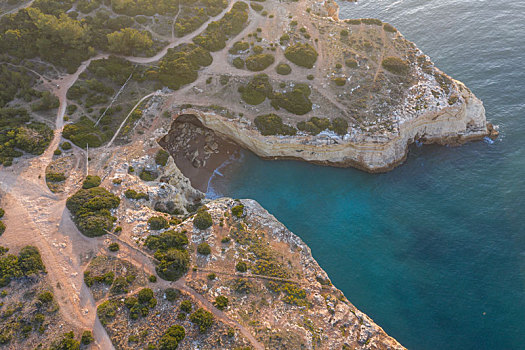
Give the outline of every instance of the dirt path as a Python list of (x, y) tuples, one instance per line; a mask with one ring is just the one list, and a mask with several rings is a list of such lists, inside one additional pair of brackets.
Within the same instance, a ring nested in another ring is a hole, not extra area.
[(230, 11), (235, 1), (230, 0), (227, 8), (223, 10), (220, 14), (214, 17), (211, 17), (205, 22), (196, 30), (182, 37), (177, 38), (173, 38), (168, 45), (155, 55), (151, 57), (144, 57), (124, 56), (120, 56), (131, 62), (144, 64), (149, 63), (155, 62), (159, 60), (164, 57), (169, 49), (173, 48), (178, 45), (185, 43), (193, 43), (192, 39), (199, 34), (205, 30), (208, 24), (221, 18), (229, 11)]

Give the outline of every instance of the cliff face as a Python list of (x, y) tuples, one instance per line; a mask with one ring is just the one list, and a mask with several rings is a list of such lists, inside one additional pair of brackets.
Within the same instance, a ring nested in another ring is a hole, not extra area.
[(249, 124), (227, 118), (215, 113), (192, 109), (185, 110), (180, 114), (193, 114), (207, 127), (221, 134), (261, 157), (268, 158), (299, 159), (314, 163), (345, 167), (351, 166), (370, 172), (380, 172), (389, 170), (404, 161), (407, 155), (409, 145), (416, 141), (450, 145), (458, 145), (471, 140), (481, 139), (489, 134), (485, 117), (485, 110), (481, 101), (460, 82), (455, 82), (461, 93), (460, 102), (444, 108), (424, 112), (411, 119), (400, 122), (396, 133), (376, 133), (356, 132), (343, 138), (334, 134), (322, 133), (316, 136), (307, 135), (291, 136), (263, 136)]
[[(206, 242), (211, 248), (210, 256), (192, 255), (194, 271), (185, 277), (186, 283), (208, 300), (213, 301), (219, 295), (228, 297), (229, 303), (224, 312), (249, 330), (266, 349), (405, 349), (400, 344), (346, 299), (342, 292), (332, 285), (326, 273), (313, 258), (309, 247), (297, 236), (290, 231), (256, 202), (252, 200), (233, 200), (229, 198), (223, 198), (205, 204), (215, 223), (206, 230), (195, 229), (192, 217), (180, 225), (187, 232), (191, 246)], [(238, 263), (245, 263), (246, 270), (238, 268)], [(209, 278), (211, 272), (214, 278)]]

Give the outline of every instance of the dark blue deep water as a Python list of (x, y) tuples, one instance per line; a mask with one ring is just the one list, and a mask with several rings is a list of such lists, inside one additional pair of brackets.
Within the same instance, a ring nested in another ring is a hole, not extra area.
[(237, 161), (220, 170), (224, 176), (217, 175), (211, 182), (210, 194), (255, 199), (305, 241), (311, 248), (314, 256), (350, 301), (371, 317), (390, 334), (410, 349), (525, 349), (525, 0), (410, 0), (402, 1), (360, 0), (359, 4), (341, 3), (341, 18), (376, 17), (391, 23), (433, 59), (442, 70), (467, 84), (485, 103), (488, 120), (500, 126), (501, 138), (493, 144), (475, 142), (456, 148), (433, 146), (414, 147), (404, 165), (387, 174), (371, 175), (352, 169), (327, 168), (294, 161), (264, 161), (247, 152)]

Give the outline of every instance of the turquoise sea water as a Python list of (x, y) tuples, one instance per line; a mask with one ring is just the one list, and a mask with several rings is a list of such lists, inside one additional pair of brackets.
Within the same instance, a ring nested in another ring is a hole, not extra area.
[(341, 3), (341, 18), (377, 17), (394, 25), (433, 59), (442, 70), (467, 84), (485, 103), (488, 119), (499, 126), (503, 136), (493, 144), (475, 142), (456, 148), (433, 146), (413, 147), (406, 163), (388, 174), (372, 175), (352, 169), (327, 168), (294, 161), (264, 161), (247, 152), (238, 160), (222, 168), (210, 183), (209, 196), (225, 195), (237, 198), (252, 198), (258, 201), (311, 247), (314, 256), (334, 282), (356, 306), (371, 317), (390, 334), (410, 349), (525, 349), (525, 27), (525, 0), (419, 0), (397, 1), (360, 0), (359, 4)]

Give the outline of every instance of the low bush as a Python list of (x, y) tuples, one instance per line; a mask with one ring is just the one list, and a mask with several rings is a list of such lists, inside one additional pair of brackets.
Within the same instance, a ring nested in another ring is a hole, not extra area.
[(58, 148), (54, 151), (54, 155), (58, 156), (62, 154), (62, 151)]
[(21, 249), (18, 256), (11, 254), (6, 254), (8, 249), (0, 246), (0, 288), (7, 286), (12, 279), (32, 275), (41, 272), (45, 272), (45, 268), (38, 250), (36, 247), (30, 246), (26, 246)]
[(243, 59), (239, 57), (236, 57), (232, 62), (233, 66), (238, 69), (243, 69), (245, 67), (245, 63)]
[(190, 300), (185, 300), (181, 302), (180, 306), (180, 310), (186, 313), (190, 313), (192, 310), (193, 306)]
[(262, 135), (266, 136), (269, 135), (295, 135), (297, 131), (294, 127), (287, 125), (283, 123), (282, 118), (274, 114), (268, 114), (256, 117), (254, 121), (255, 125)]
[(335, 77), (337, 78), (333, 78), (332, 80), (336, 85), (337, 86), (344, 86), (346, 83), (346, 77)]
[(211, 253), (211, 249), (208, 243), (204, 242), (200, 244), (199, 244), (197, 248), (197, 252), (202, 255), (208, 255)]
[(285, 109), (289, 112), (299, 115), (306, 114), (312, 110), (312, 103), (309, 98), (311, 91), (309, 87), (305, 84), (296, 84), (292, 91), (288, 91), (285, 93), (276, 93), (272, 98), (272, 105), (276, 105)]
[(358, 63), (357, 60), (349, 58), (345, 60), (345, 65), (350, 68), (356, 68), (358, 67)]
[(46, 173), (46, 181), (49, 182), (55, 183), (65, 181), (66, 179), (66, 177), (64, 173), (49, 172), (50, 173)]
[(94, 340), (93, 336), (91, 331), (87, 330), (82, 333), (81, 340), (82, 345), (87, 345), (91, 344)]
[(194, 44), (182, 44), (172, 49), (169, 49), (167, 53), (161, 60), (158, 73), (159, 74), (154, 76), (159, 79), (161, 83), (170, 88), (177, 90), (182, 86), (194, 82), (198, 76), (198, 70), (202, 67), (208, 66), (212, 63), (213, 59), (209, 52), (201, 47)]
[(257, 12), (259, 12), (263, 10), (264, 8), (263, 6), (257, 3), (253, 2), (251, 2), (250, 5), (253, 10)]
[(257, 105), (263, 102), (267, 97), (271, 95), (273, 89), (269, 81), (269, 76), (263, 73), (253, 76), (249, 83), (245, 86), (240, 86), (239, 91), (241, 94), (241, 98), (247, 103), (251, 105)]
[(64, 142), (60, 145), (61, 149), (66, 151), (71, 149), (72, 147), (71, 143), (66, 141)]
[(381, 64), (383, 68), (392, 73), (399, 75), (405, 75), (409, 72), (409, 67), (408, 62), (402, 59), (397, 57), (396, 57), (391, 56), (384, 58)]
[(89, 189), (94, 187), (98, 187), (101, 183), (101, 180), (99, 176), (91, 175), (87, 175), (87, 176), (83, 183), (82, 188), (85, 189)]
[(153, 216), (148, 219), (148, 221), (149, 229), (154, 230), (158, 230), (165, 229), (169, 227), (169, 223), (167, 219), (161, 216)]
[(115, 318), (118, 306), (117, 301), (115, 300), (109, 300), (105, 301), (97, 307), (97, 315), (102, 325), (106, 325)]
[(207, 210), (205, 207), (200, 209), (199, 209), (197, 213), (194, 218), (193, 225), (200, 230), (204, 230), (212, 226), (213, 222), (211, 215)]
[(178, 345), (185, 337), (185, 330), (182, 326), (178, 325), (174, 325), (169, 327), (164, 335), (160, 338), (159, 343), (159, 350), (170, 350), (177, 349)]
[(227, 308), (229, 301), (227, 297), (220, 295), (215, 298), (215, 302), (214, 303), (216, 307), (220, 310), (223, 310)]
[(256, 71), (256, 72), (265, 70), (267, 68), (272, 64), (274, 63), (275, 59), (273, 55), (269, 54), (253, 54), (255, 55), (248, 56), (245, 61), (246, 67), (248, 70), (252, 71)]
[(325, 130), (330, 130), (340, 135), (343, 135), (347, 133), (348, 124), (346, 120), (342, 118), (338, 117), (331, 121), (327, 118), (312, 117), (308, 121), (304, 121), (297, 123), (297, 127), (299, 130), (307, 132), (313, 135), (316, 135)]
[(142, 170), (139, 175), (139, 178), (143, 180), (144, 181), (154, 181), (158, 176), (157, 172), (152, 170), (142, 169)]
[(317, 59), (318, 55), (317, 51), (309, 44), (305, 43), (297, 43), (286, 48), (285, 53), (285, 57), (296, 65), (308, 68), (312, 68), (315, 63)]
[(118, 243), (111, 243), (110, 245), (109, 243), (108, 249), (113, 252), (116, 252), (120, 250), (120, 247)]
[(6, 226), (4, 222), (2, 221), (0, 221), (0, 236), (5, 232), (6, 228)]
[(68, 199), (66, 203), (67, 208), (69, 209), (78, 228), (84, 235), (91, 237), (103, 235), (112, 229), (115, 219), (111, 214), (109, 210), (117, 208), (120, 203), (120, 199), (115, 195), (100, 187), (94, 187), (89, 189), (81, 189)]
[(243, 261), (241, 261), (236, 264), (236, 270), (240, 272), (246, 272), (247, 270), (247, 264)]
[(209, 312), (203, 309), (204, 308), (199, 308), (199, 309), (190, 315), (190, 321), (196, 325), (198, 326), (200, 332), (203, 333), (207, 331), (213, 324), (214, 320), (213, 315)]
[(131, 189), (127, 189), (124, 193), (125, 197), (129, 199), (134, 199), (138, 200), (142, 199), (149, 200), (149, 195), (145, 193), (141, 192), (136, 192), (135, 190)]
[(250, 48), (250, 44), (247, 42), (241, 41), (237, 41), (239, 42), (235, 42), (231, 48), (227, 51), (231, 54), (237, 54), (247, 50)]
[(145, 244), (149, 249), (155, 251), (154, 256), (157, 261), (157, 265), (156, 270), (158, 275), (163, 279), (172, 281), (177, 279), (187, 272), (189, 265), (189, 255), (185, 248), (188, 243), (188, 239), (184, 232), (180, 232), (171, 230), (161, 233), (159, 236), (151, 235), (147, 237)]
[(167, 300), (171, 302), (172, 302), (179, 298), (181, 294), (180, 290), (172, 288), (167, 288), (164, 293)]
[(369, 25), (373, 25), (382, 26), (383, 24), (383, 22), (381, 20), (373, 18), (362, 18), (361, 21), (361, 23)]
[(155, 160), (156, 164), (159, 165), (164, 166), (167, 164), (169, 157), (170, 156), (168, 152), (162, 149), (161, 149), (156, 153)]
[(281, 75), (286, 75), (290, 74), (292, 70), (290, 66), (287, 64), (283, 63), (276, 66), (276, 72)]
[(240, 204), (237, 205), (231, 208), (232, 215), (233, 215), (238, 218), (241, 218), (244, 214), (244, 205)]
[(393, 26), (387, 23), (385, 23), (383, 24), (383, 28), (386, 32), (390, 32), (393, 33), (397, 32), (397, 29)]

